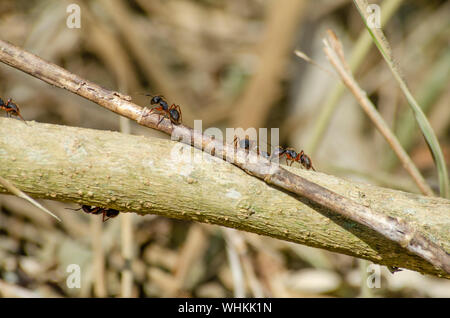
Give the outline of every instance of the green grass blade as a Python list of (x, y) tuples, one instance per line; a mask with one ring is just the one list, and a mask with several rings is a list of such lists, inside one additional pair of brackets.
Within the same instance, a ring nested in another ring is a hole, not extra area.
[(425, 115), (413, 96), (401, 74), (398, 64), (394, 60), (389, 44), (387, 41), (381, 28), (372, 28), (366, 23), (369, 16), (367, 9), (367, 1), (363, 0), (353, 0), (357, 8), (363, 19), (367, 29), (372, 37), (373, 40), (389, 67), (395, 78), (398, 82), (412, 110), (423, 135), (431, 151), (435, 163), (436, 163), (439, 180), (440, 189), (440, 193), (442, 197), (450, 198), (450, 191), (448, 174), (442, 151), (437, 138)]
[[(421, 106), (424, 113), (427, 114), (439, 98), (445, 91), (450, 80), (450, 47), (443, 50), (444, 51), (434, 64), (421, 87), (416, 94), (419, 105)], [(407, 151), (412, 148), (417, 138), (417, 125), (413, 113), (409, 108), (399, 117), (397, 128), (396, 130), (398, 138), (402, 145)], [(390, 151), (383, 165), (388, 170), (392, 170), (399, 162), (393, 151)]]
[[(313, 154), (315, 153), (325, 133), (334, 112), (339, 101), (346, 90), (344, 85), (339, 81), (331, 90), (326, 99), (318, 117), (315, 123), (310, 141), (305, 148), (308, 153)], [(349, 64), (352, 73), (356, 73), (357, 70), (366, 57), (372, 44), (371, 36), (364, 31), (359, 37), (353, 49), (350, 57)], [(387, 0), (382, 2), (381, 9), (382, 14), (381, 21), (381, 25), (384, 26), (394, 14), (400, 6), (403, 0)]]

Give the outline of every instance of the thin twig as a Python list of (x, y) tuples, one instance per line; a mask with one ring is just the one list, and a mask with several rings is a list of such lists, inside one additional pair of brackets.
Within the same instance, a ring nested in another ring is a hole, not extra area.
[(234, 298), (241, 298), (245, 297), (245, 283), (244, 274), (241, 262), (237, 248), (235, 242), (232, 241), (235, 239), (233, 236), (235, 234), (232, 229), (225, 228), (223, 232), (225, 234), (226, 248), (230, 269), (232, 274), (234, 290)]
[(132, 297), (133, 285), (133, 272), (131, 266), (133, 262), (133, 221), (134, 214), (122, 214), (120, 218), (121, 226), (121, 252), (124, 259), (125, 266), (122, 270), (121, 285), (121, 297), (129, 298)]
[(448, 173), (443, 153), (435, 133), (422, 109), (412, 94), (400, 70), (398, 62), (394, 59), (391, 48), (381, 28), (371, 28), (368, 22), (370, 18), (368, 12), (368, 4), (367, 0), (353, 0), (354, 3), (362, 17), (368, 31), (372, 37), (373, 40), (388, 66), (394, 78), (395, 78), (407, 100), (410, 107), (414, 114), (417, 123), (420, 129), (432, 155), (434, 161), (436, 165), (440, 188), (440, 193), (442, 197), (450, 198), (450, 185)]
[[(305, 146), (305, 151), (311, 155), (315, 154), (323, 138), (331, 120), (335, 110), (345, 90), (345, 86), (339, 82), (331, 89), (330, 89), (317, 118), (315, 122), (313, 131), (309, 143)], [(350, 67), (353, 72), (357, 70), (368, 54), (373, 42), (369, 34), (364, 30), (362, 31), (353, 48), (349, 61)], [(384, 0), (381, 5), (381, 25), (384, 26), (391, 18), (399, 8), (404, 0)]]
[(277, 164), (272, 163), (253, 152), (248, 152), (239, 148), (236, 152), (234, 146), (208, 136), (183, 125), (173, 125), (169, 119), (162, 120), (158, 114), (151, 114), (148, 110), (130, 102), (130, 98), (119, 93), (105, 89), (96, 84), (83, 79), (54, 64), (47, 62), (36, 56), (4, 41), (0, 41), (0, 61), (60, 88), (64, 88), (114, 112), (133, 120), (144, 126), (169, 134), (176, 140), (202, 150), (209, 149), (214, 156), (229, 161), (246, 172), (270, 184), (310, 200), (360, 224), (367, 226), (387, 238), (398, 243), (409, 251), (421, 257), (437, 267), (450, 274), (450, 255), (439, 245), (431, 241), (402, 219), (390, 217), (375, 211), (352, 200), (329, 190), (281, 167)]
[(208, 240), (205, 232), (203, 227), (199, 224), (195, 224), (190, 228), (176, 264), (174, 272), (174, 283), (175, 287), (177, 293), (181, 293), (185, 291), (189, 286), (190, 280), (189, 280), (192, 269), (199, 259), (201, 259), (206, 250)]
[[(134, 214), (125, 214), (120, 216), (121, 228), (121, 252), (125, 262), (125, 266), (122, 270), (121, 283), (121, 297), (128, 298), (132, 297), (133, 287), (133, 273), (131, 264), (133, 263), (133, 246), (133, 220)], [(131, 130), (130, 120), (124, 117), (120, 116), (120, 131), (125, 134), (130, 134)], [(122, 82), (122, 84), (118, 86), (125, 90), (126, 83)]]
[(335, 68), (340, 76), (343, 82), (355, 97), (358, 102), (396, 154), (403, 165), (421, 191), (426, 195), (433, 196), (434, 193), (421, 174), (394, 134), (391, 131), (386, 123), (367, 96), (366, 92), (361, 89), (354, 78), (343, 56), (342, 47), (339, 40), (333, 32), (329, 29), (328, 34), (328, 40), (324, 40), (325, 45), (324, 50), (327, 57)]
[[(263, 291), (260, 283), (257, 278), (250, 258), (248, 254), (248, 250), (246, 244), (246, 239), (241, 232), (229, 229), (225, 229), (224, 232), (226, 240), (227, 245), (233, 245), (229, 248), (238, 253), (238, 259), (240, 263), (237, 267), (239, 267), (239, 270), (243, 272), (248, 283), (248, 287), (249, 287), (253, 295), (252, 297), (259, 298), (264, 297)], [(234, 264), (230, 264), (230, 267), (233, 271), (233, 265)], [(233, 278), (235, 277), (235, 273), (233, 273)], [(230, 262), (231, 263), (231, 257), (229, 256)], [(230, 251), (227, 252), (230, 255)]]
[(107, 296), (107, 292), (105, 276), (105, 259), (103, 246), (102, 241), (103, 232), (102, 227), (102, 220), (99, 218), (90, 218), (91, 244), (93, 252), (94, 291), (95, 296), (103, 298)]
[(9, 191), (13, 194), (29, 202), (41, 210), (50, 215), (56, 219), (61, 222), (61, 219), (44, 207), (36, 201), (24, 193), (16, 187), (9, 181), (0, 176), (0, 184), (2, 185)]

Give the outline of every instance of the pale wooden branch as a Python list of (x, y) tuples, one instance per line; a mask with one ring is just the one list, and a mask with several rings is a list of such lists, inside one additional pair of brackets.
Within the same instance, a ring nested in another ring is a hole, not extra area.
[(173, 139), (192, 146), (232, 163), (247, 173), (300, 197), (314, 202), (337, 213), (342, 216), (366, 226), (399, 244), (404, 248), (428, 261), (428, 262), (450, 274), (450, 255), (443, 247), (426, 237), (415, 229), (414, 225), (401, 218), (393, 218), (358, 203), (354, 200), (325, 188), (283, 168), (279, 165), (259, 156), (254, 151), (249, 153), (239, 148), (236, 153), (234, 146), (205, 135), (200, 131), (196, 131), (184, 125), (173, 125), (168, 118), (160, 122), (160, 116), (129, 101), (132, 99), (117, 92), (108, 90), (84, 79), (15, 46), (0, 40), (0, 61), (25, 72), (55, 86), (63, 88), (88, 99), (107, 109), (133, 120), (144, 126), (155, 129), (171, 135)]
[[(367, 227), (345, 218), (318, 204), (272, 187), (260, 180), (249, 176), (233, 165), (191, 147), (173, 141), (127, 135), (119, 133), (28, 122), (29, 127), (19, 120), (0, 118), (0, 175), (12, 181), (19, 188), (33, 197), (107, 207), (144, 214), (156, 214), (168, 217), (221, 225), (367, 259), (375, 263), (410, 269), (424, 273), (450, 278), (444, 271), (437, 269), (421, 258), (408, 252), (400, 246)], [(287, 168), (314, 183), (351, 198), (358, 204), (369, 207), (373, 210), (390, 218), (401, 218), (414, 225), (416, 230), (444, 249), (450, 251), (450, 225), (448, 214), (450, 203), (446, 199), (422, 196), (368, 185), (354, 183), (324, 174), (292, 168)], [(6, 188), (0, 187), (0, 192), (7, 192)], [(82, 213), (67, 210), (67, 213)], [(187, 160), (192, 155), (195, 160)]]

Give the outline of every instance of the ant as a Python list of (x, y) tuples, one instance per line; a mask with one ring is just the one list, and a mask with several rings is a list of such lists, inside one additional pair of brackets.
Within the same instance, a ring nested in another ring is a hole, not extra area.
[(286, 158), (286, 164), (290, 166), (295, 162), (299, 162), (302, 166), (308, 170), (311, 169), (314, 171), (316, 171), (312, 164), (311, 158), (302, 151), (298, 153), (292, 148), (287, 148), (285, 149), (279, 146), (273, 151), (271, 155), (264, 151), (260, 151), (258, 147), (253, 145), (253, 141), (251, 141), (246, 135), (246, 138), (241, 140), (236, 136), (235, 136), (233, 144), (236, 151), (238, 146), (248, 152), (253, 148), (256, 149), (257, 154), (267, 159), (271, 160), (276, 157), (281, 157), (284, 155)]
[(26, 122), (22, 116), (21, 117), (20, 111), (18, 105), (13, 102), (11, 98), (7, 100), (6, 105), (4, 101), (2, 101), (4, 100), (0, 98), (0, 109), (5, 110), (7, 115), (7, 117), (16, 116), (20, 117), (25, 123), (26, 125)]
[[(76, 211), (83, 210), (85, 213), (92, 214), (96, 215), (101, 214), (103, 215), (103, 222), (107, 221), (110, 218), (116, 217), (120, 212), (120, 211), (113, 209), (104, 208), (86, 205), (82, 205), (80, 208), (76, 209), (66, 208), (68, 209)], [(105, 216), (107, 217), (105, 220)]]
[(235, 150), (236, 150), (239, 144), (239, 147), (244, 149), (247, 151), (249, 151), (252, 143), (248, 137), (245, 137), (247, 138), (240, 140), (236, 135), (233, 142)]
[(298, 153), (292, 148), (286, 148), (278, 147), (273, 151), (271, 155), (264, 151), (259, 150), (259, 147), (253, 145), (253, 141), (250, 140), (247, 136), (243, 139), (239, 140), (239, 139), (236, 135), (233, 142), (235, 151), (238, 146), (248, 152), (252, 149), (256, 149), (256, 152), (258, 155), (270, 160), (273, 158), (278, 157), (286, 156), (286, 164), (291, 167), (295, 160), (308, 170), (311, 169), (315, 171), (317, 170), (313, 167), (311, 159), (303, 150)]
[(246, 152), (248, 152), (252, 149), (255, 149), (258, 155), (262, 156), (267, 159), (270, 159), (270, 155), (266, 152), (264, 151), (260, 151), (258, 146), (254, 146), (254, 141), (251, 141), (246, 135), (245, 139), (240, 140), (236, 135), (233, 142), (235, 150), (237, 149), (238, 145), (240, 146), (238, 147), (245, 149)]
[[(146, 96), (151, 96), (152, 98), (150, 102), (151, 105), (159, 105), (152, 108), (150, 112), (151, 113), (155, 111), (163, 112), (171, 121), (174, 124), (179, 125), (182, 121), (182, 115), (181, 110), (179, 105), (177, 105), (173, 104), (169, 107), (163, 96), (158, 95), (154, 96), (149, 94), (146, 94)], [(161, 118), (157, 125), (158, 126), (161, 122), (164, 117), (162, 118)]]
[(298, 162), (304, 167), (308, 170), (311, 169), (314, 171), (316, 171), (314, 167), (312, 166), (312, 162), (310, 157), (304, 153), (303, 149), (302, 151), (298, 153), (292, 148), (287, 148), (285, 149), (281, 147), (279, 147), (272, 153), (271, 158), (276, 157), (282, 157), (284, 154), (286, 157), (286, 163), (289, 167), (290, 166), (294, 163), (292, 162)]

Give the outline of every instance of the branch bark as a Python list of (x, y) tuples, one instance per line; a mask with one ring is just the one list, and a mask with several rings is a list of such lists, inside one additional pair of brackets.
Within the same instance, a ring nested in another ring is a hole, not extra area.
[[(367, 227), (343, 217), (324, 207), (311, 201), (277, 189), (256, 178), (251, 177), (235, 166), (184, 144), (166, 140), (127, 135), (119, 133), (28, 122), (28, 127), (18, 120), (0, 118), (0, 171), (0, 175), (14, 183), (18, 188), (34, 197), (108, 207), (140, 214), (156, 214), (168, 217), (221, 225), (370, 260), (375, 263), (409, 269), (428, 274), (450, 278), (448, 274)], [(403, 219), (414, 225), (416, 230), (446, 250), (450, 250), (450, 224), (448, 216), (449, 201), (441, 198), (428, 197), (367, 185), (349, 182), (329, 175), (288, 167), (292, 171), (310, 181), (333, 191), (388, 217)], [(6, 188), (0, 187), (0, 192), (7, 192)]]
[(174, 125), (167, 118), (160, 123), (160, 116), (156, 114), (151, 114), (147, 108), (143, 108), (130, 102), (131, 98), (107, 89), (79, 77), (58, 66), (48, 62), (11, 44), (0, 40), (0, 61), (25, 72), (55, 86), (63, 88), (88, 99), (110, 110), (135, 121), (142, 125), (171, 135), (173, 139), (213, 154), (219, 158), (225, 159), (249, 174), (287, 191), (304, 199), (308, 199), (345, 217), (366, 226), (379, 233), (389, 240), (396, 242), (409, 251), (421, 257), (450, 275), (450, 254), (441, 246), (418, 232), (413, 225), (400, 218), (389, 217), (342, 195), (336, 193), (287, 170), (276, 164), (272, 163), (253, 152), (249, 153), (239, 148), (237, 153), (232, 145), (205, 135), (184, 125)]

